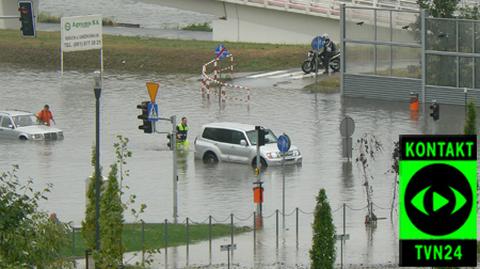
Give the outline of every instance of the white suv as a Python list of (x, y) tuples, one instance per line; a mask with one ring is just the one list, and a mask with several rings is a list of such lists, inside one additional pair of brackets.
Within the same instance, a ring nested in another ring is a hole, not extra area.
[(0, 138), (8, 138), (24, 140), (54, 140), (63, 139), (63, 132), (59, 129), (39, 124), (35, 115), (30, 112), (14, 110), (10, 111), (0, 111)]
[[(196, 138), (194, 143), (195, 149), (195, 158), (204, 160), (206, 162), (214, 162), (223, 161), (243, 163), (256, 165), (256, 148), (257, 134), (253, 125), (223, 122), (225, 123), (213, 123), (202, 126), (202, 134)], [(266, 137), (265, 135), (266, 144), (260, 147), (261, 162), (262, 166), (275, 165), (281, 164), (282, 158), (277, 147), (277, 138), (271, 130), (266, 129)], [(292, 144), (285, 156), (285, 164), (299, 164), (303, 161), (300, 151)]]

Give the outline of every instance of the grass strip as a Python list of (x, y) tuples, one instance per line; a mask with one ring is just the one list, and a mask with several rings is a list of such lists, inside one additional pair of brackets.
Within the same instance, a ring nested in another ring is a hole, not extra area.
[[(144, 229), (144, 243), (145, 249), (157, 249), (165, 247), (164, 230), (164, 223), (156, 224), (145, 224)], [(140, 223), (136, 224), (125, 224), (123, 232), (123, 243), (127, 252), (142, 250), (142, 228)], [(186, 224), (174, 224), (168, 223), (168, 247), (175, 246), (186, 245)], [(80, 257), (85, 255), (85, 243), (81, 231), (76, 230), (74, 235), (76, 240), (73, 240), (73, 234), (70, 234), (71, 242), (71, 246), (63, 251), (62, 255), (66, 257)], [(189, 244), (202, 241), (208, 240), (209, 236), (209, 224), (189, 224)], [(231, 235), (231, 226), (228, 224), (212, 224), (212, 238), (217, 238)], [(234, 235), (252, 230), (248, 227), (238, 227), (234, 226)]]
[[(214, 58), (214, 51), (219, 42), (209, 41), (181, 40), (139, 37), (111, 36), (103, 34), (104, 65), (106, 72), (115, 71), (135, 73), (175, 74), (177, 73), (200, 74), (202, 65)], [(60, 32), (38, 32), (37, 38), (22, 38), (19, 31), (13, 30), (0, 30), (0, 63), (6, 63), (25, 68), (37, 68), (53, 70), (60, 70)], [(235, 72), (247, 72), (277, 70), (295, 67), (299, 67), (305, 58), (305, 53), (309, 50), (309, 45), (281, 45), (250, 43), (236, 43), (224, 42), (225, 47), (235, 56)], [(64, 53), (64, 70), (90, 71), (99, 69), (99, 50), (85, 51)]]
[(340, 76), (337, 74), (333, 75), (331, 75), (322, 79), (315, 83), (305, 86), (304, 89), (305, 90), (309, 91), (311, 93), (336, 93), (340, 92)]

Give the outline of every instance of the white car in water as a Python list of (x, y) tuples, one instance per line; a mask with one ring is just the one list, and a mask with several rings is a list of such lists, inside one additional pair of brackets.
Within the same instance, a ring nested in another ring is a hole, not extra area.
[(3, 139), (37, 140), (56, 140), (63, 139), (63, 133), (61, 129), (40, 124), (34, 114), (30, 112), (14, 110), (8, 111), (0, 111), (0, 138)]
[[(256, 151), (257, 133), (254, 125), (223, 122), (225, 123), (213, 123), (202, 126), (202, 134), (196, 138), (194, 143), (195, 147), (195, 158), (204, 160), (206, 162), (215, 162), (222, 161), (243, 163), (256, 165)], [(277, 138), (271, 130), (265, 129), (266, 133), (265, 138), (266, 144), (260, 147), (260, 160), (262, 166), (279, 165), (282, 163), (282, 157), (277, 147)], [(296, 146), (292, 145), (285, 155), (285, 164), (301, 164), (302, 160), (302, 155)]]

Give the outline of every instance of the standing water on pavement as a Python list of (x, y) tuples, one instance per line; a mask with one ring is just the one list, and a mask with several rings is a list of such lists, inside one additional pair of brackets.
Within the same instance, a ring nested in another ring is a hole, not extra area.
[[(308, 263), (308, 250), (311, 245), (311, 224), (316, 195), (321, 187), (326, 189), (337, 231), (342, 232), (342, 204), (347, 203), (347, 217), (346, 230), (350, 237), (345, 246), (345, 264), (398, 264), (397, 218), (390, 220), (393, 175), (387, 172), (391, 165), (392, 144), (400, 134), (431, 133), (434, 128), (439, 133), (460, 133), (463, 128), (463, 107), (442, 105), (441, 118), (434, 127), (431, 119), (411, 118), (407, 103), (398, 103), (361, 99), (341, 98), (339, 94), (313, 94), (296, 87), (257, 87), (251, 81), (252, 99), (249, 105), (228, 102), (221, 109), (214, 98), (209, 101), (201, 98), (198, 77), (190, 75), (157, 75), (108, 74), (104, 78), (101, 100), (101, 164), (105, 176), (114, 160), (113, 145), (116, 134), (130, 138), (129, 148), (133, 153), (127, 164), (130, 174), (126, 182), (137, 196), (137, 203), (146, 203), (148, 207), (143, 217), (146, 222), (162, 222), (166, 219), (172, 220), (172, 160), (165, 135), (148, 135), (137, 129), (142, 122), (136, 118), (140, 113), (136, 106), (149, 98), (144, 83), (153, 79), (161, 83), (157, 99), (160, 117), (187, 116), (189, 127), (188, 139), (193, 151), (193, 142), (203, 124), (219, 121), (227, 121), (261, 125), (271, 129), (278, 135), (285, 132), (300, 150), (304, 158), (301, 166), (286, 166), (286, 213), (290, 214), (297, 206), (301, 210), (299, 222), (299, 251), (295, 250), (295, 214), (287, 216), (285, 228), (281, 230), (280, 249), (275, 251), (275, 210), (282, 208), (282, 175), (280, 167), (269, 167), (262, 176), (265, 183), (264, 229), (256, 235), (260, 241), (255, 262), (268, 264), (277, 261), (290, 265)], [(83, 217), (85, 208), (85, 179), (94, 172), (90, 164), (91, 149), (95, 141), (95, 99), (93, 91), (93, 78), (90, 74), (66, 72), (62, 80), (57, 72), (20, 69), (1, 67), (0, 72), (0, 110), (18, 109), (36, 112), (49, 103), (58, 127), (64, 131), (64, 140), (49, 142), (0, 141), (0, 171), (8, 171), (12, 164), (20, 164), (20, 178), (33, 178), (37, 188), (53, 182), (54, 187), (49, 199), (40, 206), (46, 210), (56, 213), (59, 219), (79, 225)], [(252, 168), (248, 165), (221, 163), (213, 166), (194, 159), (192, 151), (179, 165), (179, 208), (180, 222), (188, 217), (195, 221), (203, 221), (210, 215), (221, 221), (233, 213), (240, 219), (235, 224), (252, 226), (252, 218), (248, 219), (254, 210), (252, 184), (255, 178)], [(371, 164), (374, 208), (379, 220), (375, 229), (367, 228), (364, 223), (366, 200), (361, 174), (355, 163), (356, 150), (351, 164), (344, 162), (341, 157), (341, 141), (339, 125), (346, 114), (356, 121), (354, 141), (366, 132), (373, 134), (384, 144), (383, 153)], [(234, 257), (236, 263), (248, 266), (253, 263), (251, 232), (235, 238), (238, 248)], [(190, 252), (190, 264), (208, 264), (204, 249)], [(162, 131), (171, 131), (171, 124), (164, 122), (157, 126)], [(221, 263), (226, 259), (224, 254), (214, 256), (214, 262)], [(132, 222), (132, 217), (126, 211), (125, 219)], [(340, 255), (337, 249), (337, 263)]]

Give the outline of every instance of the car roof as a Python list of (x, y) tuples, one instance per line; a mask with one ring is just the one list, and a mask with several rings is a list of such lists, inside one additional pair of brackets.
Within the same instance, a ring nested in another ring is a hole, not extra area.
[(17, 110), (8, 110), (4, 111), (0, 111), (0, 114), (6, 114), (10, 116), (27, 115), (32, 115), (33, 113), (27, 111)]
[(202, 128), (203, 129), (207, 127), (219, 128), (232, 129), (247, 131), (255, 130), (255, 125), (239, 123), (229, 122), (218, 122), (216, 123), (211, 123), (203, 125)]

